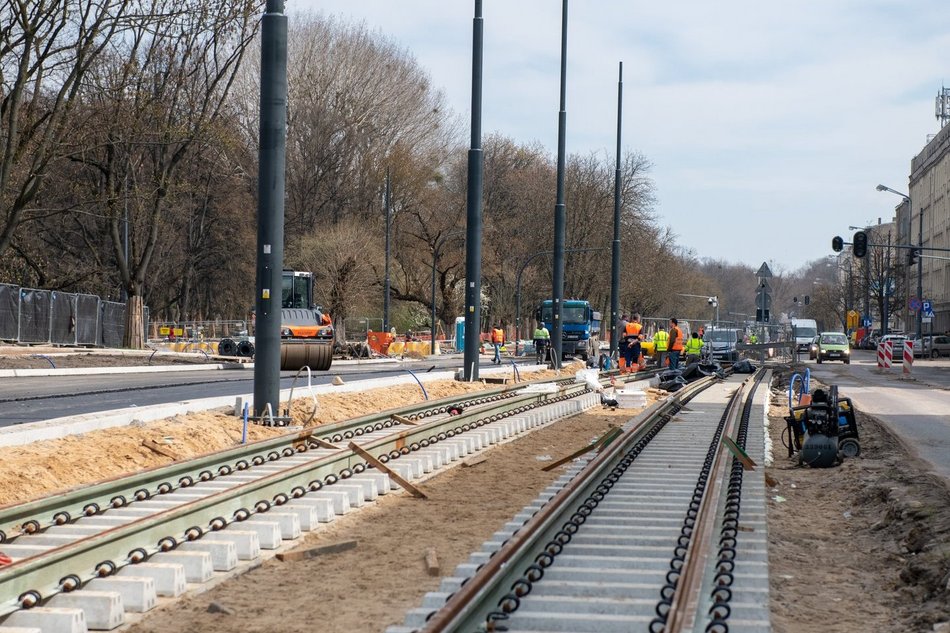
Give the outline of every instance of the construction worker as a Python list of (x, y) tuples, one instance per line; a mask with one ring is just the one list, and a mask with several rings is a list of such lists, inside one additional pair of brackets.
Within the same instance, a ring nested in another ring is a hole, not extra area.
[(624, 355), (625, 367), (627, 372), (633, 372), (635, 365), (639, 370), (639, 358), (641, 353), (642, 327), (639, 314), (634, 314), (626, 325), (623, 335), (623, 339), (626, 345), (624, 349)]
[(504, 341), (505, 335), (500, 323), (491, 331), (491, 342), (494, 348), (494, 357), (492, 361), (495, 364), (501, 364), (500, 349)]
[(698, 332), (693, 332), (691, 336), (687, 341), (685, 345), (686, 361), (687, 365), (700, 362), (702, 353), (703, 341), (699, 336)]
[(654, 357), (657, 367), (663, 367), (667, 353), (669, 341), (669, 334), (665, 331), (664, 327), (661, 323), (653, 337), (654, 349)]
[(752, 344), (756, 344), (757, 342), (757, 337), (755, 333), (756, 332), (751, 332), (749, 336), (749, 343)]
[(684, 348), (684, 338), (682, 332), (678, 326), (678, 320), (675, 318), (671, 318), (669, 336), (670, 341), (669, 348), (669, 355), (670, 361), (669, 365), (671, 369), (678, 369), (680, 356)]
[(543, 323), (539, 322), (537, 327), (534, 332), (533, 337), (536, 350), (538, 364), (541, 364), (546, 358), (547, 348), (550, 342), (550, 333)]

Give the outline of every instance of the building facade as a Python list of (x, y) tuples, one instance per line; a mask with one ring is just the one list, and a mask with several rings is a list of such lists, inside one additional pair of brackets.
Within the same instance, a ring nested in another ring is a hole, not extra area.
[[(925, 249), (929, 247), (947, 249), (947, 251), (924, 251), (917, 265), (908, 269), (909, 296), (914, 296), (916, 289), (917, 273), (916, 266), (921, 266), (923, 298), (931, 301), (935, 317), (931, 324), (924, 324), (922, 329), (925, 334), (930, 332), (931, 325), (934, 333), (950, 331), (950, 125), (946, 125), (912, 161), (909, 182), (909, 193), (912, 203), (911, 211), (901, 213), (902, 206), (898, 208), (898, 227), (904, 218), (909, 220), (905, 226), (910, 235), (909, 243), (917, 245), (919, 237), (920, 214), (923, 213), (922, 242)], [(915, 322), (912, 315), (906, 323)]]

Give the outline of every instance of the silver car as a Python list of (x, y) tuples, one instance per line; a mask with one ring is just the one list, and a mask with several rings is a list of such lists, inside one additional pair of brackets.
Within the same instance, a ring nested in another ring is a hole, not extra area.
[(937, 358), (943, 356), (950, 356), (950, 337), (943, 335), (935, 335), (930, 337), (925, 337), (923, 343), (923, 354), (932, 358)]

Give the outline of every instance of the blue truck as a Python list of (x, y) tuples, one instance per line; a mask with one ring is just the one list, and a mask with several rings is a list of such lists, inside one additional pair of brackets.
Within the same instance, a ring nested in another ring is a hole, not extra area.
[[(562, 304), (561, 314), (562, 324), (562, 352), (564, 356), (571, 356), (578, 357), (586, 362), (590, 359), (595, 358), (599, 352), (602, 313), (593, 310), (589, 302), (584, 300), (565, 300)], [(551, 300), (545, 300), (536, 311), (535, 318), (544, 324), (549, 331), (553, 332), (553, 312)]]

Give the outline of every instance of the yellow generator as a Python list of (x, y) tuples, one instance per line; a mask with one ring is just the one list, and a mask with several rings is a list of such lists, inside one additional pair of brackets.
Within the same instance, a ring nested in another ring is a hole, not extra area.
[(280, 366), (281, 370), (297, 370), (307, 365), (314, 370), (329, 370), (332, 360), (334, 333), (330, 316), (313, 303), (313, 274), (309, 272), (282, 270), (282, 290)]

